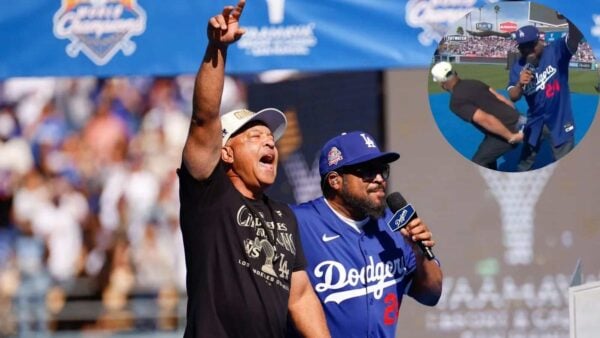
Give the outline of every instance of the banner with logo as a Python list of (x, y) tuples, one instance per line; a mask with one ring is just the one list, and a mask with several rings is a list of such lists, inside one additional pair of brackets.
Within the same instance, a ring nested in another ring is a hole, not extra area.
[[(206, 22), (209, 17), (219, 12), (226, 4), (235, 4), (235, 0), (200, 1), (174, 0), (167, 2), (136, 0), (65, 0), (59, 1), (23, 0), (0, 3), (0, 78), (19, 76), (60, 76), (169, 75), (195, 72), (206, 44)], [(247, 0), (242, 22), (248, 33), (230, 50), (229, 73), (257, 72), (272, 69), (295, 69), (303, 71), (382, 69), (427, 66), (437, 44), (451, 23), (487, 4), (497, 3), (501, 11), (502, 1), (492, 0), (330, 0), (318, 1), (296, 0)], [(560, 11), (580, 27), (596, 52), (600, 50), (600, 11), (593, 0), (572, 1), (542, 0), (541, 4)], [(493, 17), (479, 22), (480, 28), (490, 29)], [(502, 29), (510, 29), (511, 23), (505, 22)]]

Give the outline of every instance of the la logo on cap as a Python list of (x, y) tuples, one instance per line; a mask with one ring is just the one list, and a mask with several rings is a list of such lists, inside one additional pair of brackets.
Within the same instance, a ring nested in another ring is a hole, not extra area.
[(374, 141), (367, 135), (363, 133), (360, 134), (360, 135), (363, 139), (365, 141), (365, 145), (369, 148), (377, 148), (377, 147)]

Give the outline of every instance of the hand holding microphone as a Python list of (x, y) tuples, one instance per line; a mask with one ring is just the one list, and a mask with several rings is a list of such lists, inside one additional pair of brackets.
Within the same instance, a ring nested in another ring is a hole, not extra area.
[(386, 200), (388, 206), (395, 215), (388, 221), (388, 225), (392, 231), (400, 231), (403, 236), (409, 238), (419, 246), (425, 257), (429, 260), (433, 260), (435, 256), (430, 248), (435, 245), (435, 241), (432, 238), (432, 234), (428, 227), (418, 218), (417, 214), (412, 205), (407, 203), (403, 196), (398, 192), (394, 192), (387, 197)]
[(528, 85), (532, 80), (534, 76), (534, 74), (530, 68), (528, 67), (524, 67), (519, 76), (519, 84), (521, 88), (522, 88)]
[(527, 86), (530, 82), (535, 81), (535, 72), (539, 61), (533, 52), (526, 57), (526, 63), (523, 68), (520, 74), (519, 83), (522, 87)]

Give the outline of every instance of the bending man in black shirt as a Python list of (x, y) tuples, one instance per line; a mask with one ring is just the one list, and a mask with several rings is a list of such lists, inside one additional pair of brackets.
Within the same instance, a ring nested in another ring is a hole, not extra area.
[(461, 79), (450, 63), (443, 61), (434, 65), (431, 70), (434, 82), (439, 82), (441, 87), (450, 93), (450, 110), (464, 120), (469, 122), (486, 135), (472, 158), (473, 162), (487, 168), (496, 170), (498, 158), (515, 147), (523, 138), (523, 133), (518, 130), (520, 113), (514, 109), (513, 103), (479, 80)]
[(264, 109), (256, 113), (243, 109), (230, 112), (219, 117), (219, 112), (224, 83), (224, 70), (228, 45), (238, 40), (244, 33), (238, 22), (245, 4), (245, 0), (240, 0), (236, 7), (228, 6), (219, 14), (208, 20), (208, 45), (195, 82), (192, 117), (188, 136), (183, 152), (183, 161), (178, 173), (180, 182), (181, 222), (186, 257), (188, 298), (185, 337), (285, 337), (288, 315), (302, 334), (309, 337), (329, 337), (323, 311), (304, 270), (306, 265), (294, 215), (287, 205), (270, 199), (262, 192), (275, 181), (278, 157), (275, 141), (283, 134), (287, 123), (284, 114), (273, 108)]

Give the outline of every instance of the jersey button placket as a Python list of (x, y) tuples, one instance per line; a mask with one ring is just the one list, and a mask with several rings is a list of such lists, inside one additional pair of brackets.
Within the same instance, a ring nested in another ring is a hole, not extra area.
[(365, 240), (364, 235), (361, 235), (360, 240), (360, 241), (359, 245), (363, 254), (366, 260), (366, 257), (368, 257), (368, 252), (365, 246), (364, 247)]
[[(367, 318), (369, 318), (368, 326), (367, 331), (367, 337), (372, 338), (377, 338), (376, 334), (374, 330), (374, 325), (376, 325), (378, 318), (370, 318), (376, 314), (376, 309), (375, 311), (374, 304), (375, 300), (372, 294), (368, 294), (366, 299), (367, 303)], [(369, 252), (364, 234), (360, 238), (360, 247), (363, 254), (365, 267), (370, 263), (369, 256)], [(366, 289), (369, 284), (365, 274), (365, 279), (364, 288)], [(366, 275), (366, 268), (365, 273)]]
[[(373, 337), (372, 330), (372, 322), (370, 319), (372, 313), (373, 298), (367, 293), (365, 297), (365, 305), (367, 314), (365, 318), (370, 318), (367, 322), (366, 332), (365, 333), (367, 338)], [(365, 237), (362, 233), (358, 242), (359, 249), (361, 253), (362, 251), (364, 262), (364, 266), (366, 267), (369, 261), (368, 258), (368, 251), (365, 245)], [(365, 278), (363, 288), (367, 289), (368, 285), (366, 278), (366, 268), (365, 271)]]

